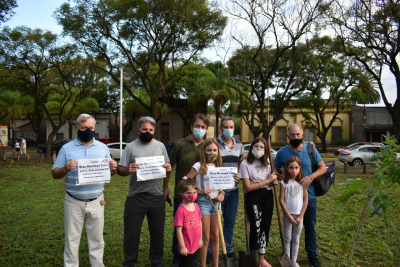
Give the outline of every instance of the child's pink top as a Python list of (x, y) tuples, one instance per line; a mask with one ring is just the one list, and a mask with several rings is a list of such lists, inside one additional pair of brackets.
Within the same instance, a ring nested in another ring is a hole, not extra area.
[[(202, 218), (199, 206), (194, 202), (195, 208), (193, 212), (189, 211), (182, 205), (179, 206), (175, 215), (174, 226), (181, 226), (182, 228), (183, 239), (187, 250), (189, 254), (195, 253), (198, 249), (199, 241), (201, 237), (201, 218)], [(180, 252), (181, 248), (178, 241), (178, 248)]]

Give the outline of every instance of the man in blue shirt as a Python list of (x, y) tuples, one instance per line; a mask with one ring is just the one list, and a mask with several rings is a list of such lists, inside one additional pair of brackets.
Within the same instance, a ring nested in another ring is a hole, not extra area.
[[(288, 129), (288, 137), (290, 141), (290, 144), (280, 149), (277, 154), (274, 166), (278, 169), (285, 165), (287, 159), (291, 156), (297, 156), (301, 161), (303, 177), (300, 183), (303, 187), (308, 187), (308, 206), (305, 214), (303, 220), (305, 231), (305, 248), (308, 254), (308, 260), (311, 266), (316, 267), (320, 267), (321, 265), (317, 256), (317, 243), (315, 225), (316, 227), (317, 203), (314, 188), (312, 184), (313, 180), (318, 178), (326, 172), (326, 166), (319, 153), (314, 146), (314, 156), (317, 168), (314, 173), (312, 170), (312, 164), (307, 147), (302, 143), (304, 134), (300, 126), (296, 124), (291, 124)], [(281, 174), (278, 174), (278, 179), (283, 179), (285, 175)]]
[(96, 121), (90, 114), (82, 114), (77, 117), (76, 122), (77, 138), (63, 146), (59, 152), (57, 159), (52, 169), (52, 176), (56, 179), (61, 179), (65, 177), (65, 186), (66, 190), (64, 206), (65, 246), (64, 253), (64, 267), (79, 265), (79, 246), (83, 225), (86, 224), (86, 228), (91, 266), (103, 267), (104, 239), (103, 240), (104, 217), (104, 195), (103, 197), (104, 184), (81, 185), (77, 185), (78, 179), (77, 164), (79, 159), (109, 159), (111, 174), (116, 174), (117, 162), (111, 159), (108, 148), (103, 143), (99, 142), (94, 139)]

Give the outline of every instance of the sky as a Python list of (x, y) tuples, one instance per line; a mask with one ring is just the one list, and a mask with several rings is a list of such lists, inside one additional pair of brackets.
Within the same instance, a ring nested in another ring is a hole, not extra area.
[[(18, 7), (14, 9), (15, 15), (7, 22), (2, 24), (2, 26), (6, 26), (13, 27), (25, 25), (31, 28), (40, 28), (45, 30), (49, 30), (54, 33), (60, 34), (62, 31), (62, 27), (58, 25), (53, 15), (54, 11), (63, 3), (68, 1), (66, 0), (17, 0)], [(396, 93), (396, 85), (394, 77), (388, 70), (385, 70), (383, 74), (383, 83), (388, 101), (392, 103), (392, 105), (397, 98)], [(203, 56), (212, 61), (222, 60), (218, 55), (224, 55), (224, 50), (217, 50), (213, 48), (209, 48), (203, 52)], [(235, 44), (231, 42), (230, 46), (234, 48), (229, 51), (231, 52), (235, 48)], [(226, 31), (226, 35), (227, 35), (231, 27), (227, 26)], [(383, 102), (382, 102), (376, 106), (384, 106)]]

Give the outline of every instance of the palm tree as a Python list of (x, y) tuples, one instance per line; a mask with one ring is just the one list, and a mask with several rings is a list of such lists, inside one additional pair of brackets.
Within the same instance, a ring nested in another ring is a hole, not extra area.
[(372, 104), (376, 104), (380, 102), (381, 98), (380, 94), (378, 90), (374, 89), (374, 83), (367, 77), (362, 77), (359, 81), (357, 85), (352, 89), (355, 90), (360, 90), (364, 100), (358, 101), (361, 104)]
[[(212, 100), (216, 115), (216, 121), (215, 134), (218, 138), (219, 134), (219, 119), (221, 116), (221, 110), (222, 106), (226, 104), (229, 100), (228, 93), (224, 84), (224, 80), (226, 79), (226, 75), (227, 69), (217, 70), (215, 74), (209, 70), (205, 69), (204, 71), (199, 72), (196, 78), (196, 86), (199, 90), (195, 92), (199, 93), (205, 97)], [(196, 98), (192, 100), (189, 98), (190, 103), (192, 101)]]

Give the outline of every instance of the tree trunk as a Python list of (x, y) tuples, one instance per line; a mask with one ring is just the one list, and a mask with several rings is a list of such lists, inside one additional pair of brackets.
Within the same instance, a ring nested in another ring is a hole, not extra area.
[(36, 130), (35, 132), (36, 134), (36, 145), (40, 144), (38, 143), (43, 143), (43, 141), (39, 139), (42, 137), (42, 130), (40, 126), (41, 122), (41, 120), (38, 120), (36, 123), (36, 128), (35, 126)]
[(325, 153), (326, 153), (326, 133), (325, 133), (320, 132), (316, 135), (320, 138), (322, 146), (322, 151), (320, 152)]
[(72, 139), (72, 135), (73, 123), (71, 122), (69, 122), (69, 139)]
[(46, 143), (47, 144), (46, 149), (46, 157), (49, 158), (51, 157), (52, 150), (51, 146), (54, 138), (56, 135), (57, 131), (53, 131), (48, 137), (48, 139)]
[(127, 141), (127, 136), (129, 135), (133, 128), (133, 122), (135, 118), (134, 116), (133, 118), (123, 126), (123, 141), (124, 139), (126, 143)]
[[(118, 115), (115, 114), (117, 113), (113, 113), (113, 114), (115, 117), (114, 124), (117, 130), (118, 129), (120, 130), (119, 126), (119, 122), (120, 120)], [(124, 134), (122, 134), (123, 138), (124, 138)], [(126, 139), (122, 139), (125, 140), (126, 140)], [(121, 139), (120, 141), (122, 141)]]
[(157, 113), (157, 100), (155, 99), (151, 99), (151, 115), (157, 122), (161, 117), (161, 115), (159, 119), (157, 116), (158, 115)]
[(15, 137), (16, 139), (15, 134), (15, 124), (14, 115), (14, 111), (12, 114), (12, 142), (11, 146), (13, 149), (15, 142)]
[(49, 157), (50, 159), (51, 153), (52, 152), (51, 149), (52, 149), (51, 146), (52, 143), (54, 138), (59, 130), (66, 122), (67, 121), (63, 121), (55, 128), (53, 128), (52, 132), (49, 134), (48, 139), (46, 143), (47, 143), (46, 152), (46, 157)]
[(220, 106), (217, 104), (215, 105), (216, 117), (216, 121), (215, 132), (215, 136), (216, 138), (219, 137), (220, 133), (219, 132), (219, 126), (220, 112), (221, 114), (220, 110)]
[(392, 118), (393, 125), (392, 130), (393, 131), (392, 134), (396, 136), (398, 146), (399, 144), (400, 146), (400, 101), (399, 103), (397, 99), (396, 104), (393, 108), (388, 108), (388, 112), (389, 112)]

